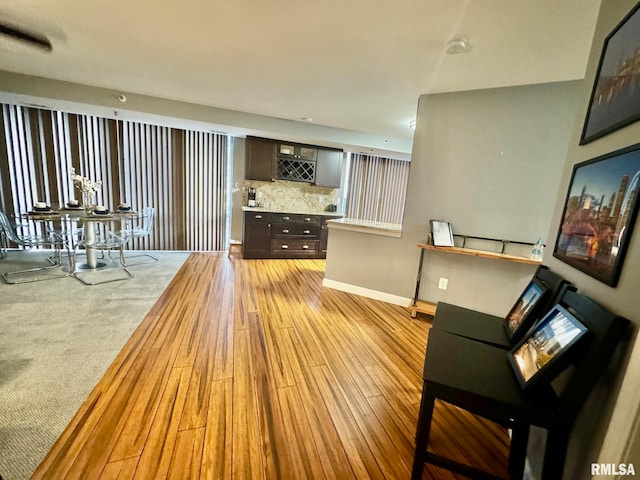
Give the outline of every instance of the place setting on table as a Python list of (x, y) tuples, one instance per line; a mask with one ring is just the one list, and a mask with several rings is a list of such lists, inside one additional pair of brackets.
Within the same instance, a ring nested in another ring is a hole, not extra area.
[(52, 209), (50, 205), (45, 202), (39, 201), (35, 201), (31, 210), (24, 215), (30, 217), (45, 217), (56, 216), (60, 214), (56, 209)]
[(129, 203), (121, 203), (115, 209), (110, 209), (103, 205), (92, 205), (88, 207), (83, 206), (76, 200), (69, 200), (62, 208), (54, 208), (45, 202), (40, 201), (34, 202), (32, 209), (22, 216), (38, 220), (48, 220), (62, 217), (65, 215), (71, 219), (94, 219), (98, 220), (115, 219), (121, 219), (124, 217), (130, 217), (137, 216), (138, 212), (131, 209)]

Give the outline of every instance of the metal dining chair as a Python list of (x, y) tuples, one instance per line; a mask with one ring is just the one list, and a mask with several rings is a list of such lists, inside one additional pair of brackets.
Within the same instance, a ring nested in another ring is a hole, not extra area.
[[(2, 273), (3, 280), (9, 284), (13, 284), (26, 283), (70, 276), (73, 270), (73, 261), (68, 243), (59, 235), (54, 232), (46, 231), (41, 234), (34, 233), (21, 227), (19, 233), (17, 228), (10, 222), (8, 217), (4, 212), (0, 212), (0, 229), (6, 243), (3, 247), (8, 247), (8, 243), (11, 242), (23, 248), (33, 248), (48, 247), (54, 249), (54, 255), (48, 258), (50, 265)], [(62, 249), (66, 249), (69, 262), (69, 271), (54, 275), (40, 276), (30, 275), (39, 272), (45, 272), (61, 266), (62, 262), (62, 258), (61, 253)]]
[(6, 234), (4, 229), (1, 225), (0, 228), (0, 259), (6, 257), (9, 246), (7, 234)]
[[(124, 250), (125, 240), (111, 231), (104, 225), (96, 222), (95, 225), (85, 226), (82, 232), (82, 238), (76, 244), (74, 248), (74, 277), (82, 283), (86, 285), (96, 285), (131, 279), (135, 276), (128, 269), (124, 262)], [(79, 263), (78, 258), (88, 249), (93, 249), (97, 251), (106, 252), (107, 256), (102, 256), (101, 260), (106, 260), (93, 267), (89, 267), (87, 263)], [(124, 276), (114, 276), (110, 273), (115, 270), (120, 270), (124, 272)], [(119, 258), (116, 260), (112, 259), (111, 254), (112, 251), (119, 251)], [(94, 235), (87, 235), (89, 228), (94, 229)], [(114, 266), (109, 266), (106, 262), (114, 262), (118, 263)]]
[[(120, 231), (115, 233), (119, 237), (121, 237), (127, 244), (137, 238), (143, 238), (149, 236), (152, 231), (156, 213), (155, 207), (144, 207), (141, 212), (141, 216), (131, 219), (127, 226)], [(134, 255), (125, 255), (125, 264), (128, 266), (140, 265), (141, 264), (157, 262), (158, 258), (146, 253), (142, 253)], [(151, 260), (132, 263), (126, 263), (130, 258), (146, 257)]]

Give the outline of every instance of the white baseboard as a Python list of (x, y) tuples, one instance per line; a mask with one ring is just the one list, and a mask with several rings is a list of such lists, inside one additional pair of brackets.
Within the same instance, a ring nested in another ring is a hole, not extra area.
[(387, 293), (337, 281), (325, 278), (324, 277), (322, 284), (325, 287), (334, 289), (385, 302), (405, 307), (407, 307), (412, 300), (409, 298)]

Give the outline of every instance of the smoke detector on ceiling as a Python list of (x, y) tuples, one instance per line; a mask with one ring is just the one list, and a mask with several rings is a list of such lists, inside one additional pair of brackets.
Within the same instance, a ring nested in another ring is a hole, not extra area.
[(466, 38), (455, 38), (448, 41), (445, 45), (445, 53), (450, 55), (464, 53), (469, 50), (469, 44)]

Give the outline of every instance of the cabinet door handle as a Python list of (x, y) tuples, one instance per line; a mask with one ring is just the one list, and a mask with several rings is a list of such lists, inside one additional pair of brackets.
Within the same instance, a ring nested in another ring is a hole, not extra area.
[(283, 216), (283, 220), (290, 220), (290, 217), (289, 216), (285, 216), (284, 218)]
[(302, 248), (306, 250), (307, 249), (309, 249), (309, 246), (307, 245), (303, 245), (303, 247)]
[(288, 245), (284, 244), (280, 247), (283, 249), (288, 249)]
[(282, 233), (288, 234), (289, 232), (289, 230), (288, 229), (284, 229), (283, 228)]
[(309, 217), (307, 217), (303, 220), (306, 222), (312, 221), (311, 220), (311, 218)]
[(255, 215), (255, 218), (257, 219), (261, 219), (264, 217), (261, 215)]
[(305, 230), (304, 229), (303, 234), (308, 234), (311, 232), (309, 230)]

